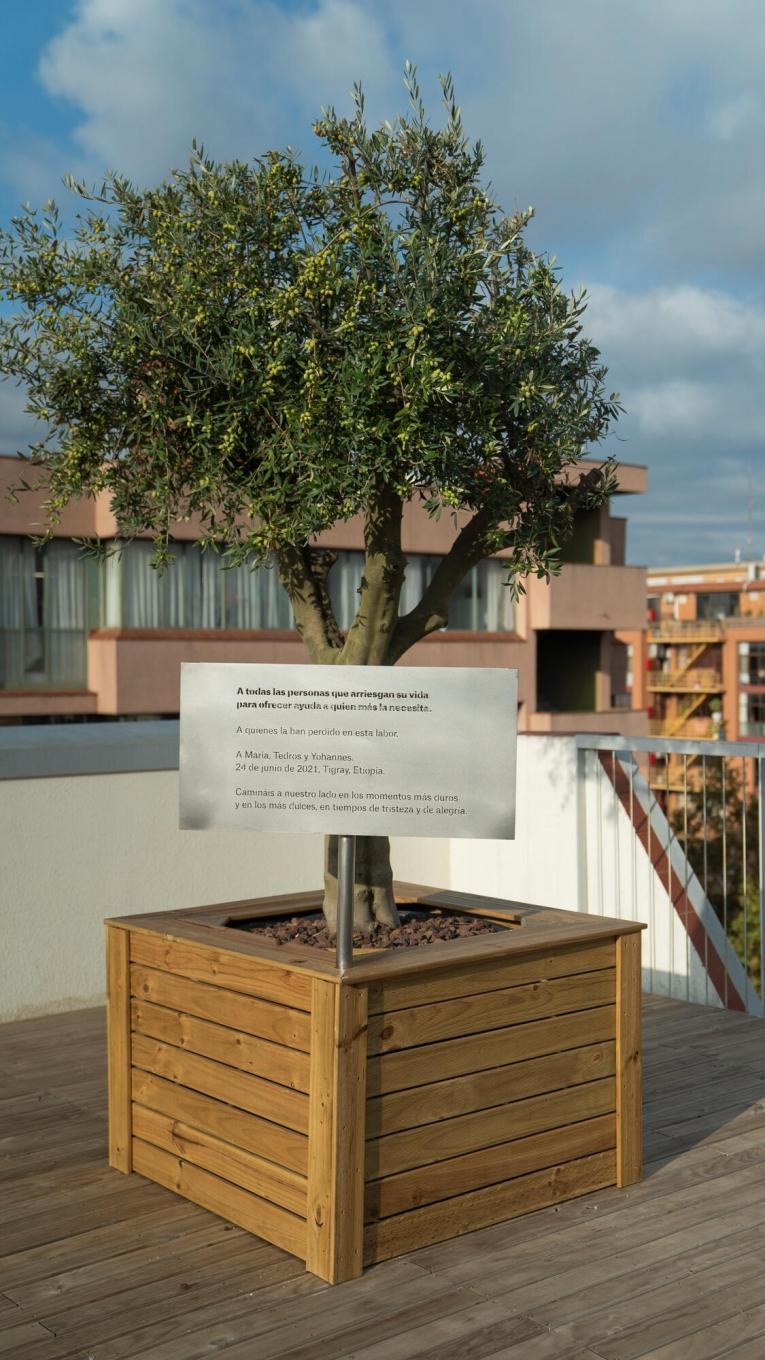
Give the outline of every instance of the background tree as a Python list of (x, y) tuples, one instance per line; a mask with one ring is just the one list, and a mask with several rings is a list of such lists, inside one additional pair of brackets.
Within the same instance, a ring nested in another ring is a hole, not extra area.
[[(67, 236), (55, 205), (23, 211), (0, 237), (0, 286), (16, 310), (0, 329), (0, 369), (26, 382), (30, 409), (48, 428), (30, 455), (45, 468), (50, 524), (72, 497), (109, 493), (121, 538), (150, 534), (158, 568), (171, 561), (173, 522), (195, 514), (202, 525), (201, 543), (234, 564), (275, 559), (308, 653), (319, 664), (393, 665), (419, 640), (447, 623), (450, 597), (468, 572), (487, 555), (506, 549), (509, 589), (519, 592), (524, 575), (555, 573), (577, 509), (598, 507), (614, 488), (612, 464), (582, 476), (575, 466), (618, 412), (597, 351), (580, 331), (586, 298), (564, 292), (553, 262), (533, 254), (523, 240), (531, 210), (506, 218), (481, 180), (483, 149), (466, 141), (450, 79), (443, 80), (444, 126), (429, 126), (413, 72), (407, 71), (410, 111), (370, 132), (359, 87), (350, 120), (327, 111), (313, 129), (330, 154), (332, 170), (306, 172), (288, 150), (249, 163), (216, 164), (195, 147), (190, 166), (149, 191), (112, 174), (97, 194), (69, 179), (84, 208)], [(401, 546), (402, 505), (415, 498), (431, 516), (455, 513), (455, 539), (416, 607), (400, 616), (399, 599), (407, 564)], [(343, 634), (334, 616), (327, 587), (332, 555), (313, 546), (316, 534), (358, 513), (364, 521), (364, 564), (355, 619)], [(387, 840), (361, 837), (357, 865), (355, 924), (395, 920)], [(332, 919), (335, 888), (330, 844), (324, 908)]]
[(751, 981), (759, 986), (761, 955), (760, 949), (761, 933), (759, 890), (759, 840), (760, 812), (755, 761), (749, 758), (733, 759), (715, 755), (714, 744), (710, 742), (710, 753), (705, 759), (691, 764), (686, 775), (687, 790), (685, 807), (682, 795), (670, 794), (670, 823)]

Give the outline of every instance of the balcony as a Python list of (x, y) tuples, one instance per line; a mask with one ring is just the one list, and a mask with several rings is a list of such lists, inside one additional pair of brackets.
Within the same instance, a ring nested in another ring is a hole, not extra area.
[(681, 732), (683, 736), (691, 739), (714, 740), (719, 736), (720, 732), (719, 726), (710, 718), (698, 718), (679, 714), (672, 718), (648, 719), (648, 735), (660, 738), (677, 738)]
[(703, 620), (682, 621), (670, 620), (657, 621), (650, 625), (647, 632), (648, 642), (682, 643), (689, 644), (710, 644), (722, 641), (725, 631), (725, 622), (719, 619)]
[(674, 671), (652, 671), (647, 673), (646, 686), (649, 691), (656, 692), (668, 691), (701, 692), (712, 694), (724, 692), (725, 686), (722, 677), (711, 669), (689, 669)]
[(527, 578), (527, 586), (531, 624), (536, 629), (577, 629), (594, 631), (641, 630), (645, 627), (645, 568), (628, 566), (602, 566), (586, 564), (566, 564), (561, 574), (547, 583), (534, 577)]

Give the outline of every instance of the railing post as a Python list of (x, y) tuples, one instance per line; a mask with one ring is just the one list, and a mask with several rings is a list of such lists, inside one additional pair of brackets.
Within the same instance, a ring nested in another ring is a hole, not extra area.
[(576, 817), (577, 861), (577, 910), (586, 913), (589, 905), (588, 888), (587, 808), (587, 762), (588, 752), (586, 748), (579, 745), (579, 739), (575, 738), (577, 743), (576, 756)]
[(762, 1006), (762, 1012), (765, 1016), (765, 759), (757, 755), (757, 778), (758, 812), (760, 812), (760, 846), (758, 846), (760, 864), (758, 866), (760, 881), (757, 886), (760, 890), (760, 999)]

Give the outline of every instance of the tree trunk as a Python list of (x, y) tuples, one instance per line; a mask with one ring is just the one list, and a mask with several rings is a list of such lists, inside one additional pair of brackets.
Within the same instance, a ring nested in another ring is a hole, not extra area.
[[(407, 561), (401, 548), (402, 500), (399, 492), (381, 483), (370, 496), (364, 527), (365, 553), (357, 613), (346, 635), (342, 633), (335, 618), (326, 580), (337, 555), (309, 545), (279, 549), (278, 558), (280, 577), (292, 604), (296, 625), (313, 661), (320, 664), (392, 666), (415, 642), (447, 624), (449, 599), (469, 569), (487, 555), (491, 545), (484, 541), (491, 522), (488, 514), (480, 509), (462, 529), (436, 571), (419, 604), (407, 615), (399, 618), (398, 609)], [(357, 836), (353, 908), (353, 929), (367, 934), (375, 923), (399, 925), (394, 896), (388, 837)], [(330, 930), (335, 933), (337, 917), (337, 837), (326, 837), (323, 910)]]
[[(353, 904), (353, 930), (368, 934), (375, 923), (394, 925), (400, 924), (394, 898), (389, 839), (385, 837), (358, 836), (356, 840)], [(329, 929), (334, 933), (336, 929), (338, 882), (337, 878), (338, 856), (338, 837), (329, 835), (325, 840), (324, 900), (323, 910)]]

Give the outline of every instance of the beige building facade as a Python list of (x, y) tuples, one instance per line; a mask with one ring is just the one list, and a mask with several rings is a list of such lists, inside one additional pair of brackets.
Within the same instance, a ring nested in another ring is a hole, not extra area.
[[(175, 716), (178, 712), (181, 661), (303, 662), (309, 659), (292, 622), (288, 601), (273, 569), (222, 571), (214, 555), (197, 551), (193, 524), (174, 526), (176, 563), (160, 577), (150, 566), (151, 543), (137, 539), (99, 564), (85, 558), (74, 540), (98, 538), (117, 547), (117, 528), (106, 497), (71, 504), (47, 545), (37, 548), (29, 537), (42, 529), (42, 493), (24, 492), (15, 503), (6, 497), (22, 470), (18, 459), (0, 457), (0, 722)], [(518, 667), (520, 730), (541, 732), (600, 731), (641, 735), (646, 731), (641, 674), (635, 663), (645, 625), (645, 568), (625, 565), (626, 522), (607, 507), (582, 517), (564, 553), (564, 572), (548, 584), (532, 577), (515, 607), (503, 584), (507, 572), (500, 556), (474, 568), (453, 601), (448, 627), (413, 647), (401, 664)], [(405, 507), (403, 545), (409, 559), (402, 608), (411, 608), (460, 526), (445, 515), (436, 523), (414, 502)], [(361, 523), (353, 520), (336, 526), (319, 540), (338, 554), (329, 582), (341, 627), (352, 617), (362, 560)], [(646, 469), (626, 464), (619, 472), (620, 495), (645, 491)]]

